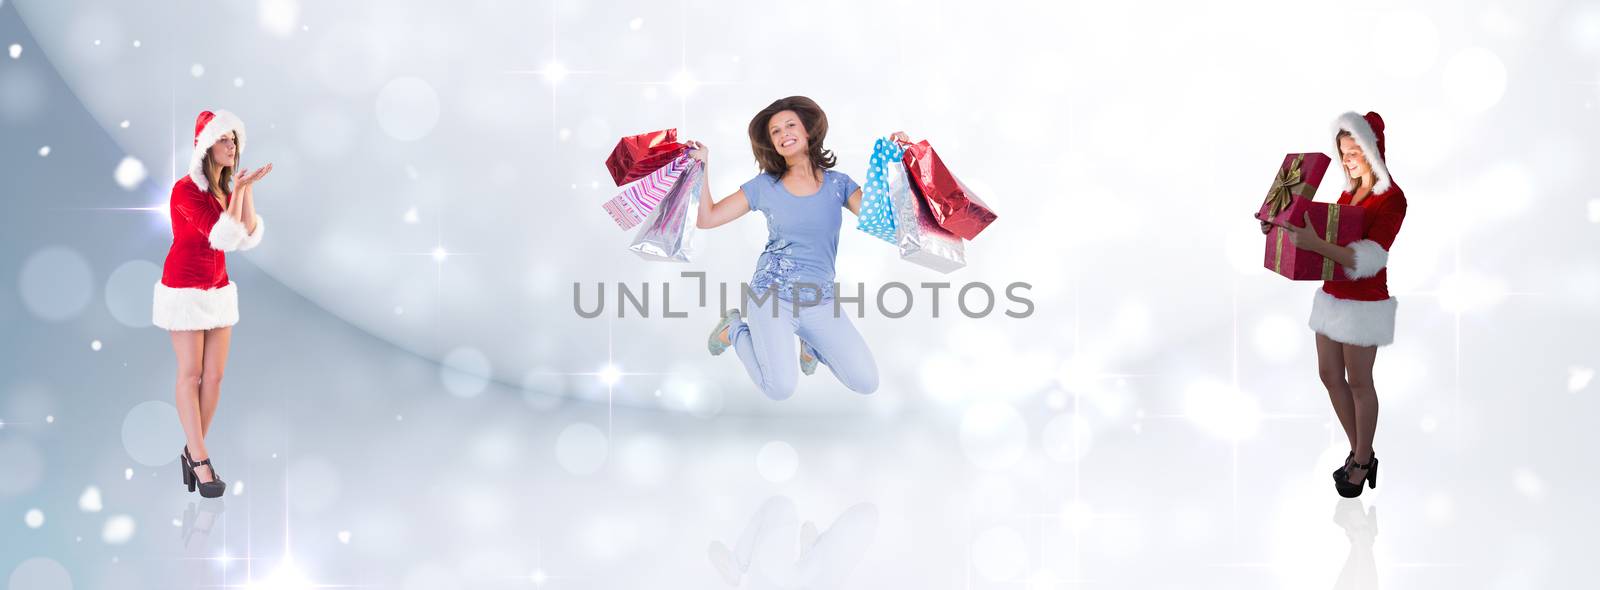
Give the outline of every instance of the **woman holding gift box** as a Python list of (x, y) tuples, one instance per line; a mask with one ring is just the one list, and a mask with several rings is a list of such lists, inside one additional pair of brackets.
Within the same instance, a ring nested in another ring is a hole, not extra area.
[(230, 346), (231, 328), (239, 319), (236, 285), (228, 277), (224, 252), (248, 250), (260, 244), (265, 224), (255, 212), (252, 186), (272, 171), (270, 164), (249, 172), (237, 166), (246, 140), (243, 122), (227, 111), (203, 112), (197, 118), (189, 172), (175, 184), (171, 192), (170, 213), (173, 238), (160, 281), (154, 286), (153, 324), (169, 331), (177, 359), (176, 405), (186, 440), (180, 460), (184, 485), (208, 498), (221, 496), (225, 488), (210, 459), (204, 440), (219, 403), (220, 382)]
[[(1359, 497), (1364, 486), (1376, 487), (1378, 461), (1371, 449), (1379, 405), (1372, 372), (1378, 348), (1393, 343), (1397, 300), (1389, 295), (1386, 283), (1388, 253), (1401, 227), (1407, 207), (1403, 192), (1394, 183), (1386, 167), (1384, 122), (1375, 111), (1362, 115), (1350, 112), (1335, 121), (1335, 140), (1348, 184), (1337, 204), (1362, 207), (1366, 215), (1363, 239), (1342, 247), (1320, 238), (1312, 228), (1309, 212), (1302, 227), (1285, 224), (1295, 247), (1314, 251), (1339, 264), (1350, 280), (1326, 281), (1314, 299), (1309, 325), (1315, 331), (1319, 371), (1352, 449), (1344, 464), (1333, 473), (1337, 491), (1344, 497)], [(1263, 231), (1270, 229), (1264, 221)]]
[[(848, 318), (836, 312), (833, 303), (834, 267), (843, 209), (859, 215), (862, 193), (857, 183), (845, 174), (832, 170), (837, 158), (823, 146), (828, 128), (827, 116), (815, 102), (801, 95), (777, 100), (756, 114), (747, 128), (752, 150), (762, 172), (720, 201), (701, 199), (697, 226), (706, 229), (721, 226), (755, 209), (766, 216), (769, 237), (750, 284), (754, 306), (747, 322), (736, 308), (728, 311), (709, 337), (708, 348), (716, 356), (732, 345), (751, 378), (771, 400), (784, 400), (793, 395), (798, 381), (797, 369), (811, 375), (817, 363), (826, 364), (847, 388), (866, 395), (878, 387), (878, 372), (871, 352)], [(691, 156), (708, 163), (710, 151), (704, 144), (690, 141)], [(802, 339), (797, 361), (795, 335)]]

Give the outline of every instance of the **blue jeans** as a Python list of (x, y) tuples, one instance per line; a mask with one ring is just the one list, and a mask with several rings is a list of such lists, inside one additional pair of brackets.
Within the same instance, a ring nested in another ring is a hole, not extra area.
[[(814, 305), (800, 305), (797, 317), (794, 303), (774, 296), (759, 302), (752, 300), (748, 315), (730, 326), (730, 340), (753, 382), (772, 400), (785, 400), (794, 394), (799, 379), (799, 362), (796, 335), (810, 345), (821, 364), (827, 365), (841, 383), (850, 390), (864, 394), (871, 394), (878, 388), (879, 376), (872, 353), (847, 316), (848, 310), (842, 307), (836, 317), (832, 298), (826, 298)], [(774, 305), (778, 316), (773, 316)]]

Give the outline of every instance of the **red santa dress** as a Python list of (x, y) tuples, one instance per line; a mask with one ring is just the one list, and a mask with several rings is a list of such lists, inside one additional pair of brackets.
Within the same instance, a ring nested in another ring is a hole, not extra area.
[(1354, 266), (1341, 268), (1350, 281), (1327, 281), (1316, 293), (1309, 321), (1310, 326), (1314, 331), (1340, 343), (1361, 346), (1384, 346), (1393, 343), (1397, 302), (1388, 292), (1386, 268), (1390, 249), (1401, 227), (1407, 207), (1403, 192), (1394, 183), (1386, 166), (1384, 124), (1378, 113), (1368, 112), (1365, 116), (1350, 112), (1339, 117), (1334, 124), (1336, 154), (1338, 132), (1347, 130), (1362, 149), (1376, 179), (1371, 192), (1358, 203), (1353, 202), (1356, 180), (1347, 178), (1347, 186), (1337, 204), (1361, 206), (1365, 213), (1364, 238), (1349, 245), (1354, 252)]
[(235, 133), (237, 152), (241, 157), (246, 143), (244, 124), (229, 111), (202, 112), (196, 120), (194, 145), (188, 175), (177, 181), (171, 192), (170, 209), (173, 242), (165, 260), (161, 279), (154, 287), (153, 324), (168, 331), (205, 330), (235, 325), (239, 317), (236, 285), (229, 280), (224, 252), (248, 250), (260, 244), (265, 222), (257, 215), (254, 234), (247, 231), (247, 225), (227, 215), (223, 204), (213, 197), (201, 165), (206, 152), (228, 132)]

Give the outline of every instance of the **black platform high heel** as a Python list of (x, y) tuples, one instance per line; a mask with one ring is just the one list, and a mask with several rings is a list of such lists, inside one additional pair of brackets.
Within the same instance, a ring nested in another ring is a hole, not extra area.
[(1347, 479), (1348, 470), (1354, 459), (1354, 453), (1352, 450), (1347, 456), (1341, 467), (1333, 471), (1333, 477), (1335, 481), (1342, 481)]
[[(185, 444), (180, 459), (184, 466), (186, 478), (186, 484), (191, 478), (187, 478), (188, 471), (195, 465), (189, 452)], [(222, 480), (213, 465), (208, 465), (214, 480), (218, 481)], [(190, 492), (194, 491), (191, 486)]]
[(188, 452), (185, 446), (179, 456), (180, 462), (180, 471), (182, 483), (188, 488), (188, 491), (193, 492), (194, 490), (192, 482), (189, 472), (190, 465), (188, 459)]
[(1360, 482), (1350, 483), (1347, 478), (1335, 481), (1336, 489), (1341, 496), (1347, 498), (1359, 497), (1363, 491), (1363, 487), (1376, 488), (1378, 460), (1374, 454), (1366, 464), (1353, 463), (1350, 468), (1366, 470), (1365, 475)]
[(1335, 469), (1332, 473), (1333, 478), (1335, 481), (1347, 479), (1347, 470), (1354, 457), (1354, 452), (1351, 451), (1339, 468)]
[[(199, 461), (193, 461), (191, 457), (184, 457), (185, 465), (185, 482), (191, 492), (198, 490), (202, 498), (216, 498), (222, 496), (226, 488), (226, 484), (221, 479), (211, 462), (210, 458)], [(200, 481), (194, 469), (202, 466), (209, 468), (213, 481), (207, 482)], [(187, 456), (187, 448), (184, 452)]]

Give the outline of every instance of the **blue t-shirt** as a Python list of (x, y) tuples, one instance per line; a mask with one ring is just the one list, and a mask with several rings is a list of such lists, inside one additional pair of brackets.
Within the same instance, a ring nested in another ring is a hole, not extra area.
[[(825, 169), (820, 189), (813, 195), (799, 196), (791, 194), (778, 178), (762, 172), (741, 186), (751, 209), (762, 212), (767, 220), (769, 239), (758, 261), (751, 283), (751, 292), (760, 293), (776, 285), (779, 298), (807, 302), (832, 296), (836, 255), (843, 209), (850, 195), (858, 189), (858, 184), (844, 173)], [(821, 289), (820, 298), (807, 286), (802, 286), (797, 298), (795, 292), (797, 283), (808, 283)]]

